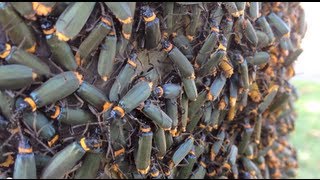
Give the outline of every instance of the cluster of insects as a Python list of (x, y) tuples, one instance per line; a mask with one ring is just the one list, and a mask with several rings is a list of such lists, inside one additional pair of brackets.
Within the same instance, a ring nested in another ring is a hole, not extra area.
[(298, 98), (296, 90), (288, 81), (295, 75), (293, 64), (302, 52), (300, 45), (306, 31), (304, 11), (297, 2), (212, 2), (208, 3), (190, 2), (137, 3), (130, 2), (0, 2), (0, 9), (0, 173), (0, 178), (155, 178), (223, 178), (293, 178), (298, 167), (296, 151), (288, 141), (288, 134), (293, 131), (295, 118), (294, 101)]

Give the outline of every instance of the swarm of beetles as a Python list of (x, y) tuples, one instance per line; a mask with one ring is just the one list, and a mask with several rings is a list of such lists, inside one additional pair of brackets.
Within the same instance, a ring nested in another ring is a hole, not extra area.
[(294, 62), (302, 52), (300, 45), (306, 31), (306, 24), (303, 10), (297, 2), (213, 2), (207, 3), (189, 2), (138, 3), (132, 2), (0, 2), (0, 62), (0, 178), (29, 178), (209, 178), (293, 178), (298, 167), (296, 152), (288, 142), (288, 134), (294, 130), (296, 90), (288, 81), (294, 76)]

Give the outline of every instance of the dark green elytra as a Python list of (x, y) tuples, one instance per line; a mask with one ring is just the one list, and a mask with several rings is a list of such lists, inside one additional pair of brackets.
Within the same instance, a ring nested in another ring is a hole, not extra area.
[(51, 73), (49, 66), (41, 59), (37, 57), (37, 56), (21, 49), (19, 49), (16, 47), (12, 47), (10, 55), (7, 58), (6, 56), (6, 61), (10, 64), (21, 64), (29, 67), (33, 69), (33, 71), (40, 75), (44, 75), (49, 76)]
[(194, 141), (194, 138), (190, 136), (190, 137), (187, 138), (178, 148), (174, 153), (172, 157), (172, 160), (174, 164), (174, 166), (177, 166), (185, 157), (192, 148), (193, 148), (194, 144), (193, 145)]
[(34, 32), (31, 27), (30, 27), (22, 20), (8, 2), (1, 2), (0, 5), (0, 23), (3, 28), (6, 27), (9, 38), (13, 44), (17, 46), (21, 44), (20, 43), (24, 41), (24, 43), (21, 48), (24, 50), (29, 50), (30, 52), (34, 52), (34, 50), (32, 50), (36, 44), (36, 40)]
[(33, 99), (36, 104), (38, 108), (42, 107), (51, 103), (54, 103), (61, 99), (62, 99), (70, 95), (78, 89), (81, 83), (82, 82), (81, 77), (78, 73), (70, 71), (68, 71), (59, 74), (51, 78), (44, 83), (39, 87), (30, 93), (30, 97)]
[(76, 163), (78, 161), (84, 156), (85, 152), (85, 151), (78, 142), (73, 142), (66, 147), (62, 150), (57, 153), (52, 157), (50, 161), (45, 167), (43, 171), (42, 170), (41, 178), (54, 178), (54, 179), (58, 178), (62, 178)]
[(89, 84), (89, 83), (85, 81), (83, 82), (82, 82), (80, 86), (76, 92), (82, 99), (90, 104), (100, 111), (103, 109), (103, 105), (104, 105), (106, 101), (108, 101), (107, 97), (106, 96), (103, 92), (93, 85)]
[(95, 4), (95, 2), (74, 2), (68, 5), (68, 6), (59, 17), (56, 23), (55, 28), (56, 26), (56, 31), (61, 34), (67, 38), (63, 41), (67, 40), (72, 39), (80, 32), (82, 28), (85, 24), (94, 8)]
[(31, 147), (28, 141), (24, 138), (20, 140), (19, 145), (19, 152), (15, 160), (13, 176), (14, 179), (33, 179), (37, 178), (36, 169), (35, 157)]
[(152, 101), (148, 101), (150, 100), (146, 101), (144, 106), (142, 110), (142, 113), (156, 124), (158, 125), (165, 130), (170, 130), (172, 127), (172, 119), (163, 111), (156, 105), (151, 102)]
[(8, 89), (17, 90), (21, 88), (26, 87), (32, 84), (35, 79), (36, 76), (37, 78), (37, 74), (34, 73), (32, 69), (26, 66), (22, 65), (3, 65), (5, 66), (0, 66), (0, 89), (3, 90)]
[(57, 36), (55, 35), (48, 35), (46, 36), (47, 44), (49, 45), (51, 53), (52, 53), (52, 60), (59, 65), (62, 66), (63, 69), (71, 71), (75, 71), (78, 67), (74, 56), (70, 47), (66, 42), (59, 40)]
[(145, 174), (149, 171), (151, 160), (150, 162), (152, 146), (153, 132), (149, 130), (148, 132), (142, 132), (139, 137), (137, 154), (135, 159), (135, 163), (136, 167), (140, 173)]

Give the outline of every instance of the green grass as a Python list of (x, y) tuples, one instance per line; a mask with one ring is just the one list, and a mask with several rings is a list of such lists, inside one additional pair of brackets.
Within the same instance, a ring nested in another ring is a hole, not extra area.
[(291, 135), (291, 141), (298, 152), (298, 159), (299, 163), (298, 178), (320, 178), (320, 83), (313, 82), (299, 81), (294, 81), (293, 84), (297, 87), (299, 94), (299, 98), (295, 105), (296, 110), (298, 114), (295, 124), (295, 131)]

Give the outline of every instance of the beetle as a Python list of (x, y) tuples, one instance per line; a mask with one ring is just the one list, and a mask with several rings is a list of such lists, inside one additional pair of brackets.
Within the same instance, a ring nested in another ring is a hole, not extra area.
[(233, 19), (231, 15), (226, 15), (225, 19), (222, 22), (220, 26), (222, 30), (222, 32), (224, 35), (226, 39), (226, 43), (227, 42), (225, 47), (228, 48), (230, 47), (231, 43), (231, 38), (233, 27), (233, 23), (234, 25)]
[(197, 169), (195, 169), (194, 173), (193, 171), (191, 176), (190, 179), (203, 179), (205, 176), (207, 172), (206, 167), (207, 169), (207, 166), (205, 162), (204, 163), (205, 158), (203, 156), (200, 161)]
[(211, 124), (210, 123), (210, 122), (212, 118), (211, 116), (213, 107), (212, 106), (210, 101), (207, 101), (204, 105), (204, 113), (203, 118), (204, 116), (203, 120), (205, 127)]
[(286, 90), (285, 92), (281, 93), (279, 93), (279, 94), (272, 104), (270, 106), (268, 109), (270, 113), (274, 112), (280, 108), (281, 106), (282, 108), (284, 104), (287, 103), (291, 95), (290, 90)]
[(254, 145), (256, 144), (250, 143), (246, 148), (244, 152), (244, 156), (251, 160), (253, 160), (255, 155), (254, 154), (254, 147), (255, 149)]
[[(130, 23), (124, 24), (123, 23), (122, 30), (122, 34), (125, 40), (125, 44), (124, 42), (125, 45), (123, 47), (125, 48), (127, 44), (130, 39), (132, 30), (132, 24), (133, 22)], [(136, 6), (136, 2), (127, 2), (130, 8), (132, 15), (134, 15)]]
[(261, 172), (257, 166), (249, 159), (245, 157), (243, 157), (242, 156), (241, 161), (245, 169), (253, 176), (257, 176), (257, 178), (262, 178)]
[[(244, 130), (242, 135), (241, 140), (238, 147), (239, 151), (239, 154), (243, 154), (245, 151), (247, 147), (250, 142), (252, 134), (253, 134), (254, 130), (248, 122), (247, 121), (244, 125)], [(249, 119), (245, 120), (248, 121), (248, 120)]]
[(140, 127), (140, 133), (139, 137), (137, 154), (135, 160), (135, 164), (137, 169), (139, 173), (143, 174), (147, 174), (149, 172), (150, 168), (150, 161), (152, 146), (153, 133), (151, 130), (150, 126), (146, 125)]
[(262, 120), (263, 120), (261, 115), (259, 115), (256, 119), (256, 121), (254, 127), (253, 134), (254, 140), (256, 144), (260, 144), (261, 132), (262, 124)]
[(249, 89), (244, 89), (244, 92), (243, 90), (241, 97), (242, 95), (241, 100), (239, 104), (239, 110), (242, 111), (244, 107), (245, 108), (247, 106), (248, 98)]
[(268, 47), (269, 43), (269, 41), (270, 41), (268, 36), (265, 32), (258, 30), (256, 30), (256, 34), (258, 39), (258, 42), (257, 49), (260, 49)]
[(290, 29), (288, 25), (277, 15), (275, 13), (271, 12), (267, 17), (267, 20), (272, 27), (274, 27), (276, 35), (280, 38), (281, 37), (290, 35)]
[(86, 65), (89, 54), (95, 50), (102, 42), (107, 35), (112, 31), (113, 23), (108, 17), (101, 17), (100, 21), (90, 33), (81, 43), (77, 52), (75, 56), (77, 63), (79, 66), (82, 65)]
[(170, 59), (171, 59), (178, 68), (180, 72), (184, 86), (184, 88), (189, 99), (190, 100), (194, 101), (197, 97), (198, 96), (197, 91), (194, 80), (195, 79), (194, 70), (192, 65), (188, 60), (181, 52), (177, 47), (173, 47), (173, 46), (170, 42), (165, 40), (165, 41), (162, 42), (162, 45), (164, 49), (168, 54)]
[(133, 20), (132, 13), (129, 4), (126, 2), (117, 3), (115, 2), (105, 2), (105, 3), (107, 6), (117, 18), (120, 22), (124, 24), (128, 24), (132, 22)]
[(52, 124), (49, 121), (43, 114), (39, 112), (35, 112), (31, 113), (30, 112), (27, 112), (23, 113), (23, 121), (31, 127), (35, 126), (36, 129), (35, 130), (37, 133), (40, 132), (39, 135), (41, 137), (47, 140), (48, 140), (48, 146), (51, 147), (58, 141), (59, 137), (59, 136), (56, 131)]
[(24, 42), (21, 46), (22, 49), (27, 51), (31, 53), (34, 53), (36, 49), (36, 40), (35, 35), (33, 31), (18, 15), (10, 5), (6, 2), (2, 2), (1, 4), (0, 2), (0, 23), (2, 27), (6, 27), (7, 30), (5, 30), (13, 44), (17, 45), (21, 43), (22, 42)]
[(90, 179), (95, 178), (98, 172), (102, 155), (102, 153), (92, 153), (88, 152), (87, 154), (86, 152), (85, 158), (83, 161), (82, 166), (76, 171), (75, 175), (75, 179)]
[(204, 138), (197, 139), (197, 141), (199, 142), (194, 145), (194, 150), (196, 158), (198, 158), (204, 153), (209, 151), (209, 145), (206, 143)]
[(148, 99), (151, 94), (152, 90), (153, 83), (142, 77), (127, 93), (124, 97), (122, 97), (118, 104), (118, 106), (115, 106), (110, 113), (111, 118), (112, 117), (118, 117), (122, 118), (125, 114), (130, 112), (136, 108), (143, 102)]
[(262, 156), (260, 156), (256, 158), (256, 161), (258, 165), (258, 168), (262, 171), (266, 170), (266, 162), (264, 161), (266, 161), (264, 157)]
[(238, 83), (238, 76), (234, 74), (235, 75), (232, 75), (230, 79), (229, 90), (229, 103), (231, 107), (234, 107), (236, 104), (236, 102), (238, 98), (238, 88), (239, 90)]
[(197, 111), (190, 119), (190, 121), (187, 126), (186, 129), (187, 132), (191, 132), (196, 128), (198, 123), (203, 115), (203, 109), (202, 111), (201, 109)]
[(186, 94), (189, 100), (194, 101), (198, 98), (198, 93), (197, 88), (195, 82), (195, 76), (190, 77), (192, 78), (182, 78), (183, 87)]
[(235, 2), (223, 2), (224, 7), (225, 7), (229, 14), (230, 14), (234, 17), (238, 17), (243, 13), (242, 11), (238, 11), (238, 9)]
[(262, 30), (262, 31), (266, 33), (269, 39), (269, 44), (273, 44), (275, 40), (274, 34), (269, 23), (268, 22), (265, 16), (260, 16), (262, 17), (259, 17), (256, 21), (258, 25), (259, 25)]
[(85, 24), (94, 8), (95, 4), (95, 2), (75, 2), (68, 5), (68, 6), (59, 17), (55, 25), (56, 29), (55, 33), (59, 39), (63, 41), (67, 41), (74, 38), (80, 31)]
[(177, 136), (178, 117), (178, 106), (177, 99), (175, 98), (171, 99), (167, 99), (165, 100), (166, 114), (171, 118), (172, 122), (172, 127), (171, 132), (174, 138), (175, 137)]
[(26, 138), (22, 137), (19, 142), (18, 154), (15, 160), (15, 162), (13, 176), (14, 179), (22, 179), (33, 178), (33, 179), (37, 178), (36, 171), (36, 167), (35, 158), (32, 147), (31, 146), (29, 142)]
[(163, 5), (164, 10), (163, 11), (163, 15), (161, 16), (164, 16), (165, 22), (165, 26), (166, 28), (164, 33), (163, 34), (164, 37), (169, 37), (169, 36), (173, 31), (173, 18), (174, 6), (174, 2), (164, 2), (164, 7)]
[[(124, 178), (128, 177), (128, 173), (125, 173), (121, 170), (124, 168), (128, 168), (127, 163), (125, 160), (125, 152), (126, 154), (125, 148), (121, 147), (121, 148), (114, 151), (114, 159), (111, 164), (111, 172), (116, 174), (116, 177), (124, 179)], [(105, 168), (105, 172), (108, 166), (106, 164)], [(111, 177), (114, 177), (112, 174)]]
[(157, 154), (157, 158), (161, 160), (162, 158), (163, 160), (163, 158), (166, 153), (167, 148), (165, 132), (163, 129), (163, 128), (158, 127), (156, 131), (155, 130), (154, 138), (154, 142), (156, 147), (158, 151)]
[(195, 163), (196, 163), (197, 157), (196, 158), (195, 153), (193, 149), (191, 149), (188, 154), (186, 158), (187, 163), (188, 162), (186, 166), (183, 166), (178, 169), (178, 173), (176, 177), (176, 178), (181, 179), (185, 179), (189, 177), (191, 175), (192, 171), (193, 168)]
[(165, 40), (163, 41), (162, 42), (162, 46), (164, 51), (167, 52), (168, 55), (171, 60), (172, 60), (179, 70), (182, 78), (190, 78), (194, 76), (194, 70), (192, 65), (188, 60), (185, 55), (183, 55), (181, 51), (176, 47), (173, 46), (169, 41)]
[(188, 120), (189, 120), (188, 115), (188, 99), (185, 93), (182, 93), (180, 97), (180, 104), (181, 120), (181, 131), (184, 132), (186, 131), (186, 128)]
[(244, 90), (249, 90), (249, 78), (248, 69), (247, 60), (243, 58), (243, 56), (241, 54), (237, 53), (235, 55), (235, 60), (240, 66), (240, 72), (241, 76), (240, 76), (243, 83), (243, 86)]
[(275, 84), (272, 85), (271, 84), (268, 90), (268, 94), (264, 97), (263, 102), (260, 103), (258, 107), (258, 113), (260, 114), (264, 112), (269, 106), (272, 102), (276, 95), (278, 91), (279, 86)]
[(109, 97), (110, 101), (114, 102), (119, 100), (119, 95), (123, 95), (121, 94), (125, 93), (125, 89), (128, 88), (129, 84), (135, 76), (137, 72), (137, 54), (135, 53), (131, 53), (133, 54), (130, 54), (126, 64), (120, 72), (117, 77), (111, 88), (109, 93)]
[(174, 45), (186, 56), (189, 61), (191, 61), (193, 57), (193, 49), (191, 44), (187, 38), (183, 35), (178, 35), (174, 37), (173, 40), (172, 39)]
[(159, 45), (161, 38), (160, 26), (160, 22), (153, 10), (148, 6), (142, 6), (141, 9), (141, 13), (143, 17), (145, 24), (145, 48), (149, 50), (149, 49), (153, 49), (157, 47)]
[(41, 169), (47, 165), (51, 158), (51, 156), (42, 154), (40, 153), (35, 153), (35, 161), (37, 170)]
[(182, 89), (180, 85), (172, 83), (167, 83), (161, 86), (157, 86), (153, 91), (153, 95), (154, 94), (158, 97), (163, 97), (167, 99), (174, 99), (178, 97), (182, 91)]
[(85, 81), (83, 81), (79, 87), (76, 91), (76, 92), (79, 96), (81, 98), (86, 101), (91, 105), (97, 109), (98, 111), (102, 111), (103, 112), (108, 111), (112, 104), (107, 98), (101, 90), (92, 85)]
[(35, 11), (34, 11), (32, 2), (10, 2), (10, 3), (19, 14), (25, 18), (29, 20), (33, 20), (34, 21), (36, 20)]
[(48, 46), (49, 45), (51, 53), (51, 56), (54, 62), (61, 66), (63, 69), (71, 71), (75, 71), (78, 67), (77, 62), (76, 64), (75, 58), (69, 45), (64, 41), (59, 40), (57, 36), (55, 34), (55, 28), (53, 22), (48, 18), (41, 18), (40, 21), (42, 30), (45, 35)]
[(246, 2), (235, 2), (236, 5), (238, 10), (240, 13), (240, 15), (243, 14), (246, 6)]
[(36, 56), (30, 53), (11, 45), (7, 43), (6, 44), (2, 43), (0, 45), (0, 57), (10, 64), (19, 64), (27, 66), (33, 69), (37, 74), (42, 75), (48, 76), (52, 74), (51, 73), (49, 67), (49, 66)]
[(135, 7), (135, 3), (131, 2), (119, 2), (121, 3), (113, 2), (105, 2), (105, 3), (107, 6), (116, 17), (122, 24), (122, 37), (123, 35), (122, 41), (120, 45), (119, 52), (122, 56), (127, 46), (129, 40), (131, 36), (132, 25), (133, 23), (133, 18)]
[(170, 132), (169, 130), (168, 132), (169, 128), (166, 132), (165, 130), (165, 135), (166, 147), (166, 151), (169, 150), (174, 143), (172, 135)]
[(10, 119), (13, 115), (14, 114), (15, 98), (14, 98), (10, 96), (5, 91), (1, 91), (0, 89), (0, 110), (2, 114), (2, 115), (6, 117), (6, 119)]
[(213, 68), (219, 64), (226, 55), (226, 53), (227, 39), (222, 35), (220, 36), (219, 37), (219, 46), (217, 50), (213, 53), (212, 53), (207, 61), (203, 63), (203, 64), (199, 70), (200, 71), (196, 74), (201, 77), (211, 74), (209, 73), (212, 73), (212, 68)]
[(212, 101), (216, 100), (219, 96), (226, 82), (226, 76), (222, 74), (220, 74), (220, 76), (215, 79), (210, 87), (210, 93), (212, 97)]
[(229, 153), (228, 157), (229, 155), (228, 159), (228, 163), (232, 166), (236, 165), (236, 162), (238, 154), (238, 147), (236, 145), (232, 144), (229, 149)]
[(194, 145), (194, 138), (191, 136), (190, 136), (177, 148), (172, 156), (171, 161), (173, 163), (173, 167), (176, 167), (187, 155), (193, 147)]
[(50, 14), (56, 4), (56, 2), (11, 2), (11, 5), (26, 19), (35, 21), (37, 19), (36, 15), (41, 16), (46, 16)]
[[(159, 77), (154, 68), (144, 74), (141, 78), (137, 80), (136, 84), (130, 89), (124, 97), (122, 97), (118, 104), (118, 106), (114, 107), (112, 111), (110, 112), (110, 116), (114, 118), (117, 117), (122, 117), (127, 113), (131, 112), (133, 109), (138, 108), (139, 105), (148, 99), (151, 94), (153, 87), (153, 82), (157, 81)], [(150, 109), (154, 111), (154, 108)]]
[(2, 74), (4, 75), (0, 77), (0, 89), (2, 90), (9, 89), (16, 90), (21, 88), (26, 87), (34, 82), (38, 76), (32, 69), (26, 66), (20, 65), (3, 65), (5, 66), (0, 66), (0, 74)]
[(249, 5), (250, 5), (249, 8), (249, 16), (250, 16), (252, 21), (254, 21), (258, 18), (259, 18), (260, 13), (259, 12), (260, 7), (259, 6), (259, 2), (250, 2)]
[[(54, 127), (52, 123), (50, 123), (50, 122), (44, 114), (38, 111), (34, 111), (36, 112), (23, 112), (22, 117), (23, 121), (36, 132), (37, 137), (38, 135), (46, 140), (47, 140), (48, 146), (51, 147), (59, 140), (59, 136)], [(23, 98), (18, 98), (16, 102), (16, 106), (20, 106), (19, 105), (23, 100)]]
[(76, 72), (68, 71), (59, 74), (51, 78), (39, 87), (31, 92), (28, 97), (24, 98), (24, 101), (19, 104), (16, 110), (19, 112), (20, 111), (30, 111), (34, 112), (37, 108), (40, 108), (51, 103), (53, 103), (68, 96), (77, 90), (82, 82), (82, 75), (81, 75)]
[(201, 67), (204, 62), (205, 62), (206, 58), (211, 52), (215, 46), (218, 41), (219, 29), (219, 25), (216, 19), (215, 18), (211, 18), (209, 22), (210, 24), (211, 29), (210, 33), (206, 38), (204, 43), (198, 53), (195, 60), (195, 67)]
[(141, 110), (142, 113), (151, 120), (165, 130), (171, 130), (172, 126), (172, 119), (164, 112), (157, 106), (153, 104), (150, 100), (148, 100), (144, 102), (144, 105)]
[(251, 23), (248, 19), (246, 19), (243, 21), (242, 28), (244, 32), (244, 34), (247, 40), (253, 47), (257, 47), (258, 43), (258, 38), (256, 32), (256, 31)]
[(212, 18), (216, 20), (218, 25), (219, 23), (220, 25), (220, 23), (222, 19), (224, 14), (224, 10), (223, 10), (221, 5), (219, 5), (217, 6), (210, 11), (210, 18)]
[[(126, 133), (124, 129), (124, 124), (125, 120), (121, 120), (123, 121), (114, 121), (109, 124), (110, 126), (110, 134), (109, 132), (110, 138), (111, 143), (112, 141), (112, 145), (113, 147), (122, 146), (126, 146)], [(105, 113), (104, 115), (106, 115)], [(106, 119), (105, 117), (104, 119)]]
[(105, 39), (103, 44), (102, 44), (99, 56), (98, 63), (97, 67), (98, 73), (103, 81), (107, 81), (110, 77), (112, 72), (113, 72), (115, 60), (116, 50), (116, 46), (117, 38), (114, 28), (107, 36)]
[(189, 41), (193, 41), (194, 39), (194, 35), (195, 37), (197, 29), (199, 26), (199, 24), (201, 12), (202, 11), (198, 4), (193, 4), (195, 5), (191, 5), (192, 13), (191, 12), (190, 22), (186, 28), (186, 35), (189, 40)]
[(211, 114), (211, 121), (210, 123), (213, 129), (216, 129), (214, 130), (218, 129), (219, 122), (220, 110), (215, 108), (214, 108)]
[(101, 142), (94, 138), (82, 138), (78, 141), (76, 141), (70, 144), (60, 151), (53, 156), (42, 172), (41, 176), (42, 180), (44, 178), (62, 178), (88, 151), (93, 150), (100, 147), (101, 146)]
[(289, 51), (293, 51), (294, 49), (291, 39), (289, 36), (284, 36), (280, 39), (280, 43), (281, 53), (283, 56), (288, 56), (289, 52)]
[(62, 107), (58, 105), (55, 105), (55, 107), (50, 109), (47, 108), (46, 110), (46, 114), (52, 119), (56, 120), (64, 124), (72, 125), (77, 125), (93, 122), (94, 116), (90, 113), (89, 112), (79, 108), (74, 108), (66, 106), (67, 107)]
[(226, 136), (225, 130), (223, 126), (222, 128), (218, 134), (217, 137), (217, 141), (214, 142), (210, 149), (210, 161), (214, 161), (222, 146), (224, 140)]
[(259, 65), (267, 63), (270, 61), (270, 57), (269, 53), (262, 51), (258, 52), (256, 52), (253, 56), (249, 56), (245, 57), (248, 63), (254, 65)]
[(192, 119), (197, 112), (198, 112), (201, 107), (205, 102), (207, 100), (212, 100), (212, 98), (210, 92), (209, 94), (207, 89), (204, 90), (199, 93), (199, 94), (198, 98), (194, 101), (190, 102), (188, 108), (188, 118), (191, 119)]
[(227, 95), (224, 94), (222, 98), (220, 98), (220, 101), (218, 103), (218, 110), (223, 111), (221, 110), (226, 110), (226, 109), (229, 105), (230, 103), (228, 98)]
[(299, 48), (297, 49), (293, 52), (290, 53), (288, 57), (287, 56), (285, 63), (284, 61), (284, 66), (287, 67), (289, 67), (296, 59), (297, 61), (297, 59), (303, 51), (303, 49)]

